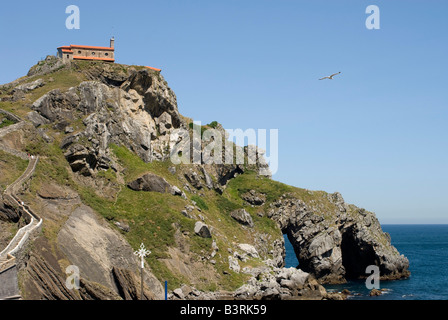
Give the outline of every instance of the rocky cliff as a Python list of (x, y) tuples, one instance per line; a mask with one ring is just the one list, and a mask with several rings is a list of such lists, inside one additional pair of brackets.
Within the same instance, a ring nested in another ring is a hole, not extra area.
[[(192, 138), (194, 127), (192, 120), (179, 114), (176, 96), (160, 73), (144, 67), (82, 61), (64, 64), (54, 57), (48, 57), (32, 68), (27, 76), (0, 87), (0, 108), (14, 115), (22, 125), (4, 132), (0, 139), (0, 144), (9, 150), (40, 155), (40, 161), (32, 179), (21, 196), (43, 219), (43, 231), (21, 258), (19, 278), (23, 298), (35, 299), (136, 299), (140, 288), (139, 263), (133, 252), (143, 242), (152, 252), (147, 258), (144, 279), (145, 299), (163, 299), (162, 283), (168, 280), (171, 299), (207, 299), (218, 298), (253, 299), (338, 298), (327, 293), (321, 284), (343, 282), (349, 279), (366, 277), (365, 270), (368, 265), (379, 265), (382, 279), (398, 279), (409, 275), (408, 262), (391, 244), (373, 213), (345, 203), (340, 194), (306, 190), (282, 184), (270, 178), (260, 149), (255, 154), (256, 162), (250, 162), (249, 148), (244, 148), (244, 164), (175, 164), (169, 159), (174, 147), (181, 139), (175, 130), (182, 129)], [(3, 244), (20, 220), (13, 208), (0, 198), (0, 215)], [(286, 234), (293, 245), (299, 261), (299, 269), (284, 269), (284, 246), (282, 234)], [(66, 269), (70, 264), (79, 267), (81, 280), (79, 290), (68, 290), (65, 285)], [(11, 173), (0, 181), (2, 186), (11, 183), (22, 168), (12, 166), (17, 156), (6, 152), (1, 160)], [(221, 133), (225, 144), (225, 131), (219, 123), (202, 126), (201, 131), (212, 128)], [(194, 156), (194, 139), (191, 151), (190, 158)]]

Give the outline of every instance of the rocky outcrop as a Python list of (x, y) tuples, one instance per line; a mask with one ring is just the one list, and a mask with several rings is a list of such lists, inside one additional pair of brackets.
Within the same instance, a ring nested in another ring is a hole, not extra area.
[(340, 300), (344, 299), (343, 295), (328, 293), (325, 289), (313, 276), (299, 269), (293, 268), (274, 268), (272, 269), (260, 269), (250, 270), (253, 274), (252, 278), (245, 284), (238, 289), (233, 294), (234, 298), (240, 300), (299, 300), (303, 299), (312, 300), (320, 300), (325, 299)]
[(26, 284), (27, 294), (31, 299), (35, 299), (39, 297), (42, 299), (51, 300), (76, 300), (80, 298), (73, 291), (68, 289), (65, 285), (65, 280), (62, 276), (60, 270), (55, 270), (55, 265), (52, 266), (48, 261), (48, 257), (43, 258), (39, 255), (34, 254), (28, 259), (27, 273), (29, 277)]
[(34, 82), (22, 84), (15, 87), (11, 92), (11, 96), (10, 101), (15, 102), (19, 100), (24, 100), (25, 98), (26, 93), (27, 93), (39, 87), (44, 85), (43, 79), (39, 79), (35, 81)]
[(37, 64), (35, 66), (31, 67), (27, 75), (28, 76), (30, 77), (36, 75), (44, 75), (59, 69), (63, 67), (64, 65), (62, 59), (58, 59), (56, 56), (52, 56), (48, 55), (45, 59), (41, 61)]
[(209, 228), (207, 225), (200, 221), (197, 221), (195, 224), (194, 231), (197, 235), (203, 238), (211, 238), (211, 233)]
[[(291, 297), (299, 295), (310, 275), (301, 270), (293, 268), (288, 269), (284, 268), (277, 268), (274, 273), (260, 271), (256, 274), (244, 285), (235, 291), (235, 297), (239, 299), (256, 300), (274, 300), (291, 298)], [(325, 294), (325, 289), (323, 289), (321, 295)]]
[(404, 256), (399, 254), (395, 247), (390, 244), (390, 240), (386, 234), (382, 232), (380, 225), (374, 214), (345, 203), (338, 192), (329, 197), (329, 207), (323, 212), (312, 210), (304, 201), (294, 198), (283, 197), (271, 205), (268, 216), (277, 221), (283, 233), (287, 235), (294, 248), (301, 269), (312, 274), (322, 283), (340, 283), (350, 279), (364, 278), (367, 276), (365, 272), (368, 265), (379, 265), (381, 279), (396, 279), (409, 276), (409, 262)]
[[(119, 293), (123, 300), (141, 300), (142, 294), (140, 291), (141, 287), (141, 280), (131, 271), (126, 269), (114, 267), (112, 270), (112, 274)], [(143, 288), (143, 300), (154, 300), (155, 298), (154, 294), (148, 289), (147, 285), (144, 284)]]
[(312, 276), (300, 270), (293, 268), (278, 268), (271, 272), (260, 272), (249, 280), (247, 284), (245, 284), (233, 292), (226, 291), (206, 292), (198, 290), (195, 288), (187, 285), (183, 285), (179, 288), (174, 289), (168, 296), (168, 300), (343, 300), (347, 297), (343, 294), (333, 293), (328, 293), (323, 286), (318, 283)]
[(135, 191), (143, 191), (165, 193), (169, 193), (173, 195), (181, 196), (186, 197), (185, 195), (178, 187), (170, 185), (164, 178), (152, 173), (147, 173), (133, 181), (129, 182), (127, 186), (131, 189)]
[(32, 109), (38, 112), (42, 116), (48, 120), (53, 123), (73, 120), (75, 116), (73, 110), (76, 110), (80, 99), (74, 87), (66, 92), (61, 92), (60, 89), (56, 89), (52, 90), (34, 102), (32, 106)]
[(163, 178), (159, 176), (152, 173), (148, 173), (144, 175), (129, 183), (128, 182), (128, 187), (133, 190), (138, 191), (150, 191), (162, 193), (167, 193), (171, 189), (171, 185)]
[[(110, 144), (123, 146), (137, 154), (143, 161), (168, 160), (171, 151), (177, 140), (170, 135), (177, 129), (187, 129), (187, 125), (178, 111), (177, 98), (160, 73), (148, 69), (138, 70), (131, 67), (117, 68), (109, 64), (100, 65), (94, 64), (85, 71), (75, 60), (69, 66), (64, 64), (63, 68), (79, 69), (89, 80), (67, 90), (55, 89), (46, 93), (32, 104), (32, 111), (27, 114), (27, 118), (37, 127), (47, 124), (60, 131), (64, 131), (61, 146), (66, 152), (66, 157), (73, 171), (85, 176), (93, 176), (100, 170), (117, 167), (109, 147)], [(244, 172), (245, 165), (233, 163), (225, 164), (199, 165), (197, 169), (185, 173), (184, 177), (193, 188), (199, 190), (205, 187), (222, 193), (229, 180)], [(253, 164), (248, 164), (247, 168), (256, 169), (268, 167), (264, 160), (262, 151), (256, 148), (254, 155), (250, 156), (252, 149), (242, 148), (247, 163), (250, 157)], [(43, 68), (45, 64), (53, 65), (53, 58), (47, 58), (38, 69)], [(77, 130), (70, 125), (78, 119), (83, 119)], [(225, 140), (226, 132), (218, 123), (216, 127)], [(205, 144), (201, 144), (193, 139), (193, 145), (205, 148)], [(44, 140), (51, 142), (52, 138), (47, 135)], [(223, 154), (223, 164), (227, 155)], [(41, 132), (42, 137), (47, 133)]]
[(23, 266), (22, 268), (26, 275), (23, 279), (22, 290), (25, 299), (43, 300), (113, 300), (122, 299), (114, 291), (97, 283), (92, 282), (84, 278), (80, 274), (79, 283), (79, 289), (68, 288), (66, 283), (68, 275), (62, 271), (58, 262), (58, 257), (54, 255), (47, 240), (41, 236), (36, 239), (34, 243), (36, 247), (30, 254), (30, 256), (22, 262)]
[(266, 201), (266, 195), (255, 190), (251, 190), (241, 195), (241, 198), (251, 205), (258, 206), (263, 205)]
[(203, 186), (201, 182), (201, 178), (200, 177), (194, 170), (190, 168), (190, 170), (184, 174), (184, 175), (187, 180), (193, 187), (197, 189), (201, 189)]
[(37, 79), (37, 80), (27, 83), (21, 84), (17, 86), (13, 89), (13, 93), (20, 91), (24, 92), (28, 92), (36, 89), (45, 85), (45, 82), (42, 80), (44, 79)]
[(20, 212), (17, 210), (12, 206), (6, 202), (4, 200), (2, 194), (0, 194), (0, 220), (10, 222), (17, 222), (20, 218)]
[(259, 258), (259, 254), (255, 247), (253, 245), (245, 243), (241, 243), (243, 244), (238, 244), (238, 248), (245, 252), (248, 256), (255, 258)]
[(249, 227), (253, 228), (254, 226), (253, 220), (251, 216), (246, 210), (241, 208), (233, 211), (230, 214), (231, 217), (240, 223)]
[(77, 290), (69, 289), (66, 284), (66, 276), (64, 277), (59, 271), (54, 269), (49, 263), (47, 256), (45, 259), (38, 255), (34, 254), (28, 259), (27, 272), (29, 277), (27, 280), (27, 293), (30, 299), (61, 300), (121, 300), (120, 296), (112, 290), (97, 283), (92, 282), (82, 278), (79, 279), (79, 287)]
[[(170, 122), (170, 124), (175, 128), (179, 128), (183, 122), (177, 109), (177, 100), (175, 94), (168, 86), (166, 82), (160, 74), (145, 69), (134, 73), (130, 76), (122, 86), (123, 89), (128, 92), (132, 90), (141, 96), (144, 103), (145, 110), (154, 118), (159, 118), (159, 127), (161, 124), (165, 125)], [(169, 129), (170, 128), (165, 128), (162, 130)]]
[[(108, 147), (110, 143), (122, 145), (135, 152), (146, 162), (166, 159), (169, 155), (169, 133), (174, 129), (185, 125), (178, 112), (176, 97), (160, 74), (154, 74), (147, 70), (135, 71), (129, 75), (121, 74), (114, 76), (113, 72), (105, 70), (101, 73), (96, 69), (99, 74), (94, 75), (96, 81), (86, 81), (64, 92), (58, 89), (52, 90), (35, 101), (32, 106), (33, 112), (29, 113), (28, 117), (36, 127), (43, 124), (52, 123), (54, 127), (60, 130), (64, 130), (68, 124), (78, 118), (82, 118), (85, 130), (66, 136), (61, 146), (65, 149), (81, 141), (84, 148), (90, 150), (78, 150), (79, 146), (75, 147), (75, 153), (81, 151), (88, 157), (88, 161), (80, 162), (77, 156), (72, 157), (73, 150), (68, 150), (67, 158), (73, 168), (83, 174), (97, 170), (93, 167), (85, 164), (100, 163), (105, 160), (103, 167), (114, 167)], [(77, 162), (73, 164), (72, 158)]]
[(69, 163), (71, 168), (73, 172), (77, 172), (85, 176), (92, 176), (97, 168), (99, 164), (97, 154), (93, 148), (86, 147), (80, 144), (75, 144), (70, 146), (64, 154), (65, 157)]

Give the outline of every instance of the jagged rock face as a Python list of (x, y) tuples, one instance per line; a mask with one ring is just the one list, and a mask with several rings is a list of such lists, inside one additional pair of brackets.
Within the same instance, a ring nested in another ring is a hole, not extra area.
[(242, 209), (239, 209), (232, 211), (230, 214), (231, 217), (240, 223), (247, 226), (252, 227), (250, 228), (254, 227), (254, 224), (252, 218), (248, 212), (246, 210)]
[[(140, 300), (142, 297), (142, 293), (139, 291), (141, 287), (141, 282), (132, 271), (125, 269), (113, 267), (112, 272), (113, 277), (117, 286), (119, 294), (125, 300)], [(143, 300), (154, 300), (155, 298), (154, 294), (153, 294), (144, 283), (143, 290)]]
[(62, 59), (59, 59), (55, 56), (49, 56), (51, 55), (47, 56), (44, 64), (43, 62), (36, 65), (31, 68), (28, 73), (27, 76), (41, 75), (46, 74), (50, 72), (60, 68), (64, 66)]
[[(179, 142), (179, 138), (174, 133), (176, 129), (187, 129), (186, 123), (178, 112), (176, 96), (161, 75), (145, 69), (137, 71), (132, 68), (124, 68), (117, 71), (107, 64), (99, 66), (92, 66), (83, 71), (91, 81), (85, 81), (67, 90), (53, 89), (32, 103), (32, 110), (26, 117), (37, 127), (50, 124), (58, 131), (64, 132), (60, 147), (65, 150), (65, 156), (73, 171), (85, 176), (94, 176), (98, 170), (106, 170), (110, 168), (116, 171), (118, 167), (109, 149), (110, 144), (121, 145), (136, 153), (144, 162), (169, 160), (173, 146)], [(204, 187), (222, 193), (229, 180), (244, 172), (246, 168), (258, 170), (267, 165), (264, 161), (262, 151), (254, 147), (253, 155), (247, 147), (241, 148), (247, 159), (251, 153), (255, 164), (244, 165), (226, 162), (227, 152), (234, 150), (232, 146), (222, 154), (222, 164), (195, 164), (192, 171), (183, 176), (193, 188), (199, 190)], [(207, 144), (189, 137), (181, 142), (190, 143), (192, 158), (194, 152), (203, 151)], [(76, 130), (71, 127), (78, 119), (82, 119), (83, 128)], [(223, 139), (228, 135), (222, 126), (218, 125), (216, 129), (220, 132)], [(75, 63), (71, 68), (78, 68)], [(51, 140), (48, 136), (45, 140)]]
[(176, 128), (180, 127), (182, 121), (177, 110), (177, 101), (174, 92), (170, 89), (165, 81), (160, 77), (148, 77), (148, 70), (142, 70), (131, 75), (131, 77), (121, 87), (126, 91), (133, 90), (142, 97), (145, 107), (149, 114), (156, 118), (160, 118), (164, 113), (168, 114), (162, 117), (162, 121), (166, 121), (167, 115), (171, 116), (172, 126)]
[(314, 275), (321, 283), (337, 283), (344, 282), (348, 279), (361, 278), (368, 276), (365, 272), (368, 265), (376, 265), (380, 267), (380, 274), (382, 279), (395, 279), (408, 276), (409, 261), (390, 244), (390, 238), (382, 232), (380, 225), (374, 214), (345, 203), (339, 193), (337, 193), (330, 196), (328, 200), (334, 205), (334, 211), (323, 214), (312, 210), (302, 200), (293, 198), (282, 198), (272, 204), (268, 214), (273, 219), (278, 222), (283, 233), (287, 234), (288, 238), (293, 246), (301, 269)]
[[(169, 158), (169, 133), (174, 129), (185, 126), (178, 112), (176, 97), (161, 75), (151, 73), (147, 70), (135, 71), (123, 81), (123, 75), (112, 81), (114, 77), (110, 75), (106, 77), (103, 73), (97, 80), (104, 80), (107, 84), (97, 81), (89, 81), (83, 82), (78, 86), (62, 92), (58, 89), (52, 90), (34, 102), (32, 109), (36, 111), (30, 113), (29, 117), (36, 126), (46, 123), (53, 123), (55, 128), (62, 130), (71, 122), (81, 116), (86, 130), (66, 136), (60, 146), (66, 149), (82, 140), (85, 150), (68, 150), (66, 156), (73, 169), (87, 175), (96, 170), (96, 166), (91, 164), (100, 163), (102, 168), (114, 167), (109, 155), (108, 147), (110, 143), (124, 146), (135, 152), (146, 162), (154, 160), (163, 160)], [(122, 84), (116, 87), (110, 84)]]
[(64, 155), (68, 161), (71, 167), (74, 172), (78, 172), (85, 176), (92, 176), (94, 171), (97, 167), (98, 161), (95, 151), (91, 148), (87, 148), (80, 144), (74, 144), (66, 151)]
[(61, 269), (57, 260), (57, 251), (55, 256), (51, 250), (49, 244), (45, 238), (41, 236), (35, 240), (36, 248), (32, 251), (23, 268), (27, 275), (24, 280), (23, 285), (25, 294), (25, 299), (42, 300), (42, 299), (49, 300), (118, 300), (122, 299), (114, 290), (80, 277), (78, 290), (69, 289), (66, 285), (67, 275)]
[(5, 203), (3, 198), (1, 194), (0, 195), (0, 220), (10, 222), (17, 222), (20, 218), (20, 213), (7, 203)]

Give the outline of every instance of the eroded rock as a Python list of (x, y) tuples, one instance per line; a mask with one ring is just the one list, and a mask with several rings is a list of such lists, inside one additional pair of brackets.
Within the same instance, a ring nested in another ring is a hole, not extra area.
[(251, 205), (259, 206), (264, 204), (266, 200), (266, 195), (255, 190), (250, 190), (250, 191), (245, 193), (241, 195), (241, 198)]
[(365, 270), (368, 265), (379, 265), (381, 279), (396, 279), (409, 276), (409, 262), (404, 256), (399, 254), (395, 247), (390, 244), (389, 237), (382, 231), (379, 223), (374, 214), (363, 210), (360, 214), (360, 208), (345, 204), (339, 192), (329, 196), (328, 200), (334, 205), (332, 212), (330, 207), (322, 212), (317, 212), (311, 209), (304, 201), (294, 198), (283, 198), (271, 204), (268, 216), (278, 222), (281, 229), (288, 237), (295, 250), (301, 269), (312, 274), (322, 283), (341, 283), (349, 279), (366, 278)]
[(212, 237), (211, 234), (209, 227), (207, 225), (200, 221), (198, 221), (195, 223), (194, 232), (199, 236), (205, 238), (210, 238)]
[(246, 210), (242, 209), (239, 209), (232, 211), (230, 214), (231, 217), (240, 223), (249, 227), (254, 227), (253, 221), (251, 216), (250, 215)]

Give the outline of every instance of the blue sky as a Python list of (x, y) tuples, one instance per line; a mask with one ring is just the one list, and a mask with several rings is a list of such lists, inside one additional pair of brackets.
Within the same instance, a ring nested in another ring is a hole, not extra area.
[[(2, 3), (0, 14), (0, 29), (2, 33), (0, 56), (0, 83), (6, 83), (26, 74), (29, 68), (46, 55), (55, 54), (57, 46), (73, 44), (108, 46), (110, 37), (115, 36), (117, 63), (147, 65), (164, 69), (162, 73), (177, 96), (180, 113), (206, 124), (216, 119), (226, 128), (279, 129), (279, 169), (273, 178), (288, 184), (313, 190), (340, 191), (346, 201), (375, 212), (381, 223), (448, 223), (448, 153), (447, 149), (448, 85), (448, 2), (444, 0), (368, 0), (308, 1), (224, 0), (208, 1), (204, 0), (116, 1), (74, 1), (19, 1)], [(81, 12), (79, 31), (65, 28), (66, 6), (76, 4)], [(380, 8), (380, 30), (369, 30), (365, 27), (366, 7), (373, 4)], [(343, 72), (335, 80), (317, 81), (320, 77), (339, 71)]]

